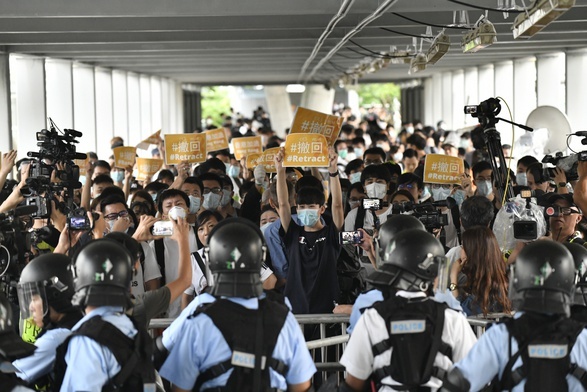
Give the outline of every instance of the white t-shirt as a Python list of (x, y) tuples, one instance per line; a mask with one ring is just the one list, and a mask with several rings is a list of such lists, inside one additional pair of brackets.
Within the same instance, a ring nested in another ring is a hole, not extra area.
[[(146, 242), (140, 242), (145, 257), (143, 263), (139, 263), (136, 275), (133, 278), (131, 285), (131, 293), (134, 295), (143, 294), (145, 291), (144, 283), (148, 281), (161, 278), (161, 274), (157, 263), (155, 253)], [(145, 271), (143, 271), (143, 264), (144, 264)]]
[[(358, 212), (359, 208), (353, 208), (348, 214), (345, 219), (345, 231), (354, 231), (356, 217)], [(374, 230), (374, 223), (373, 214), (370, 210), (366, 210), (364, 222), (363, 229), (370, 230)], [(385, 210), (381, 215), (377, 215), (380, 221), (380, 224), (383, 224), (387, 219), (388, 215), (392, 214), (392, 205), (390, 204), (387, 210)]]

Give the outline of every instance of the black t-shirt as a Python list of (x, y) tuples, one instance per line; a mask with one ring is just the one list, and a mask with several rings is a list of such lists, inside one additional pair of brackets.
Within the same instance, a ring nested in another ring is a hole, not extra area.
[(292, 304), (292, 311), (297, 314), (312, 313), (331, 313), (334, 306), (334, 302), (338, 300), (339, 288), (337, 274), (337, 261), (341, 248), (339, 233), (331, 219), (323, 215), (326, 225), (320, 230), (316, 232), (306, 232), (303, 226), (298, 226), (293, 218), (291, 220), (286, 234), (280, 227), (280, 235), (283, 239), (289, 266), (287, 281), (284, 292)]

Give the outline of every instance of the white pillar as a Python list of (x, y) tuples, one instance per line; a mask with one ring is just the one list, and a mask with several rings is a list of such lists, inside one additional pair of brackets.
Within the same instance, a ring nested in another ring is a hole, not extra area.
[(443, 93), (442, 78), (442, 74), (437, 73), (432, 76), (433, 94), (432, 110), (433, 120), (437, 122), (441, 120), (445, 121), (442, 105)]
[(184, 133), (184, 108), (183, 91), (181, 83), (177, 82), (173, 82), (175, 87), (174, 89), (175, 95), (174, 99), (175, 109), (175, 126), (172, 130), (172, 133)]
[(348, 106), (351, 108), (352, 112), (355, 116), (359, 116), (360, 112), (360, 100), (358, 92), (356, 88), (347, 88), (348, 96)]
[(153, 133), (151, 117), (151, 90), (150, 77), (146, 75), (141, 74), (139, 77), (140, 93), (140, 107), (141, 125), (140, 132), (141, 136), (141, 140), (148, 137)]
[(129, 135), (129, 145), (135, 145), (139, 143), (144, 139), (141, 136), (141, 121), (140, 98), (139, 75), (134, 73), (127, 73), (128, 113)]
[(442, 109), (441, 118), (445, 123), (448, 129), (453, 129), (455, 125), (453, 122), (453, 118), (452, 101), (453, 96), (452, 89), (452, 72), (444, 72), (441, 76), (441, 83), (442, 93), (441, 104)]
[(149, 135), (154, 132), (162, 128), (162, 96), (161, 82), (160, 78), (156, 77), (150, 77), (151, 85), (151, 127), (152, 131)]
[[(513, 61), (504, 61), (506, 62), (501, 62), (495, 65), (495, 96), (500, 97), (502, 108), (501, 112), (499, 115), (505, 118), (509, 118), (509, 114), (507, 110), (506, 103), (508, 104), (513, 113), (515, 112), (514, 97), (514, 90)], [(511, 125), (500, 121), (495, 128), (500, 132), (502, 144), (511, 144), (511, 140), (512, 134)]]
[(113, 70), (112, 73), (112, 93), (113, 115), (113, 130), (115, 135), (123, 137), (127, 145), (133, 145), (130, 141), (129, 135), (128, 118), (128, 105), (127, 82), (127, 75), (125, 71)]
[(433, 109), (434, 105), (434, 91), (433, 80), (430, 76), (423, 81), (424, 91), (424, 114), (422, 120), (425, 124), (435, 124), (440, 119), (435, 118)]
[(161, 78), (161, 103), (162, 107), (161, 116), (161, 127), (162, 133), (168, 133), (170, 128), (171, 111), (170, 88), (170, 81), (166, 78)]
[(300, 106), (313, 110), (328, 114), (331, 114), (333, 106), (335, 93), (334, 89), (327, 89), (322, 85), (306, 85), (306, 89), (302, 96), (301, 102)]
[(0, 53), (0, 129), (4, 130), (0, 134), (0, 152), (3, 153), (13, 148), (13, 143), (11, 111), (10, 75), (9, 54), (7, 53)]
[(72, 62), (67, 60), (47, 59), (45, 62), (46, 96), (47, 116), (53, 119), (60, 129), (68, 128), (72, 128), (74, 124), (73, 113), (73, 83)]
[(465, 99), (465, 81), (464, 70), (453, 71), (452, 76), (452, 129), (456, 129), (461, 128), (465, 125), (465, 115), (464, 111)]
[(538, 106), (542, 106), (547, 105), (556, 107), (564, 113), (566, 112), (566, 95), (565, 82), (566, 76), (565, 61), (565, 53), (554, 53), (537, 57), (537, 92)]
[(478, 70), (476, 67), (473, 67), (465, 69), (464, 80), (464, 87), (465, 91), (464, 98), (464, 105), (475, 105), (479, 103), (479, 91)]
[[(567, 61), (566, 95), (567, 109), (567, 114), (573, 132), (584, 130), (587, 128), (587, 93), (587, 74), (584, 69), (587, 69), (587, 49), (583, 50), (568, 52), (566, 57)], [(580, 142), (581, 138), (576, 137), (572, 137), (569, 142), (575, 151), (582, 151), (586, 148)]]
[[(83, 137), (78, 145), (78, 151), (83, 152), (96, 151), (97, 142), (96, 127), (95, 87), (94, 78), (94, 68), (85, 64), (73, 63), (73, 91), (74, 113), (74, 119), (75, 129), (83, 133)], [(99, 156), (99, 159), (107, 160), (108, 156)]]
[(268, 112), (272, 127), (279, 137), (285, 138), (285, 130), (290, 127), (293, 120), (293, 116), (289, 94), (286, 90), (286, 86), (282, 85), (277, 85), (273, 86), (265, 86), (264, 89)]
[[(514, 110), (513, 114), (515, 122), (525, 124), (527, 118), (531, 111), (535, 109), (537, 105), (536, 86), (536, 59), (532, 57), (514, 60)], [(521, 136), (525, 131), (516, 129), (516, 136)]]
[(476, 103), (472, 101), (471, 105), (477, 104), (487, 99), (495, 96), (495, 70), (493, 64), (488, 64), (478, 68), (478, 100)]

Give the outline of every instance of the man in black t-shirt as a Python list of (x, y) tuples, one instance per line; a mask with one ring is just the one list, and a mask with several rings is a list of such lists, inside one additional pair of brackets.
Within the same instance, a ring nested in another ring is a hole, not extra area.
[[(294, 313), (330, 313), (335, 305), (339, 291), (336, 264), (341, 249), (340, 232), (344, 225), (344, 215), (340, 182), (338, 177), (337, 154), (330, 147), (329, 156), (330, 188), (332, 196), (332, 220), (323, 215), (326, 209), (324, 191), (313, 187), (302, 187), (298, 192), (296, 198), (298, 217), (304, 226), (299, 226), (291, 218), (291, 213), (287, 190), (285, 169), (283, 165), (284, 157), (283, 150), (274, 156), (277, 170), (277, 190), (281, 223), (280, 234), (284, 241), (289, 267), (288, 277), (285, 287), (285, 295), (289, 298)], [(322, 215), (324, 223), (320, 220)]]

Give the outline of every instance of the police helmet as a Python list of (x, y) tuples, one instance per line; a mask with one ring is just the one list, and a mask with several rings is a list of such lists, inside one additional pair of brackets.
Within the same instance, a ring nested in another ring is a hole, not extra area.
[(380, 266), (383, 264), (385, 258), (384, 255), (388, 245), (397, 234), (403, 231), (413, 229), (418, 229), (424, 231), (426, 230), (424, 224), (414, 216), (402, 214), (393, 214), (387, 218), (386, 222), (383, 223), (379, 229), (377, 237), (374, 240), (374, 245), (376, 249), (377, 265)]
[(573, 257), (575, 268), (578, 273), (578, 277), (577, 286), (582, 287), (587, 287), (587, 249), (585, 246), (575, 243), (564, 242), (563, 244), (571, 253)]
[[(6, 361), (11, 362), (17, 359), (31, 355), (37, 347), (33, 345), (25, 342), (17, 335), (15, 326), (19, 319), (14, 320), (14, 314), (12, 309), (12, 305), (6, 298), (3, 293), (0, 293), (0, 362)], [(8, 364), (1, 364), (4, 366)]]
[(87, 244), (81, 248), (74, 261), (75, 294), (72, 300), (73, 305), (84, 307), (89, 306), (116, 306), (127, 308), (132, 306), (130, 298), (130, 288), (132, 276), (132, 265), (136, 259), (124, 246), (115, 241), (107, 239), (98, 239)]
[(514, 268), (514, 287), (522, 296), (520, 310), (554, 314), (564, 314), (569, 316), (576, 283), (576, 272), (572, 254), (569, 250), (559, 243), (552, 241), (535, 241), (522, 249), (517, 258)]
[(135, 261), (138, 260), (144, 261), (145, 257), (143, 249), (140, 243), (127, 233), (121, 232), (112, 232), (107, 234), (104, 238), (118, 242), (122, 245), (129, 251), (133, 258), (132, 261), (133, 270), (134, 272)]
[(71, 261), (69, 257), (63, 254), (49, 253), (34, 258), (26, 265), (22, 272), (17, 286), (21, 315), (24, 320), (31, 318), (34, 323), (41, 328), (49, 323), (49, 307), (60, 313), (67, 313), (78, 311), (71, 303), (74, 292), (74, 283), (71, 268)]
[(442, 245), (431, 233), (418, 229), (402, 231), (393, 237), (385, 252), (383, 264), (374, 272), (367, 277), (367, 281), (377, 287), (386, 286), (409, 291), (426, 291), (431, 283), (437, 276), (439, 264), (446, 260), (444, 249)]
[(244, 218), (233, 218), (222, 221), (214, 227), (209, 236), (207, 245), (204, 251), (205, 257), (208, 261), (210, 270), (214, 275), (214, 284), (211, 291), (214, 295), (249, 298), (259, 296), (262, 292), (262, 286), (260, 278), (260, 271), (262, 264), (265, 260), (267, 247), (262, 233), (257, 225)]

